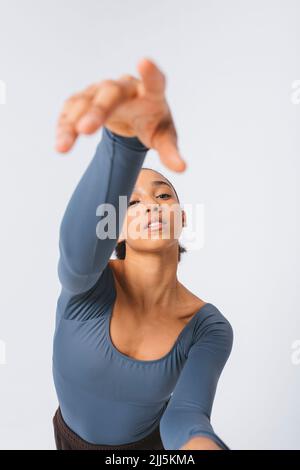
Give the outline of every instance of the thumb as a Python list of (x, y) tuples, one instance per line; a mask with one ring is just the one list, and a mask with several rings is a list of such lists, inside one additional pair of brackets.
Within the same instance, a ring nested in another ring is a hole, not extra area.
[(187, 165), (182, 157), (178, 147), (177, 134), (175, 129), (172, 123), (168, 123), (167, 125), (160, 125), (158, 130), (155, 133), (152, 139), (152, 146), (159, 154), (161, 160), (164, 165), (170, 169), (177, 172), (182, 172), (186, 170)]

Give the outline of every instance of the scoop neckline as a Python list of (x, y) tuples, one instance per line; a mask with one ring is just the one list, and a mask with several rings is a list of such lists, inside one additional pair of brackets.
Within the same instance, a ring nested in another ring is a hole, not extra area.
[(108, 314), (106, 317), (106, 323), (105, 328), (106, 334), (106, 338), (111, 349), (116, 355), (124, 359), (134, 363), (141, 364), (150, 364), (162, 362), (172, 355), (173, 352), (176, 348), (178, 344), (185, 332), (195, 319), (203, 310), (204, 308), (213, 305), (209, 302), (206, 302), (193, 316), (180, 332), (175, 342), (170, 350), (165, 355), (160, 358), (151, 360), (142, 360), (133, 358), (119, 351), (113, 343), (110, 334), (110, 326), (114, 302), (112, 302), (108, 310)]

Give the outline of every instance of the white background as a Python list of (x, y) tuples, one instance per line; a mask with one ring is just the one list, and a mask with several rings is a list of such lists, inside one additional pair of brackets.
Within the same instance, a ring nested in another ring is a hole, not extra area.
[(0, 0), (0, 79), (6, 83), (6, 104), (0, 104), (1, 254), (0, 338), (6, 345), (6, 363), (0, 366), (0, 449), (54, 449), (52, 417), (58, 405), (51, 373), (52, 339), (59, 283), (56, 271), (58, 256), (58, 227), (69, 197), (91, 158), (102, 133), (80, 139), (71, 154), (59, 155), (54, 150), (55, 122), (64, 99), (95, 81), (128, 73), (137, 74), (136, 62), (144, 56), (154, 59), (168, 77), (167, 93), (178, 131), (180, 147), (189, 167), (184, 174), (176, 174), (163, 167), (154, 151), (148, 153), (144, 165), (162, 171), (175, 185), (182, 203), (203, 203), (205, 207), (205, 242), (203, 248), (185, 253), (179, 266), (179, 279), (199, 297), (216, 305), (232, 324), (235, 336), (233, 349), (219, 382), (212, 415), (213, 428), (232, 449), (300, 449), (300, 365), (292, 362), (293, 342), (300, 339), (299, 305), (300, 251), (299, 197), (300, 143), (300, 104), (292, 104), (292, 83), (300, 78), (300, 1), (285, 1), (137, 0)]

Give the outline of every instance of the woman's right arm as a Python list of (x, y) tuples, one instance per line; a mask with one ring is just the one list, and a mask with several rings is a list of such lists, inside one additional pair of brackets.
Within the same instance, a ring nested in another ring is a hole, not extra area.
[[(96, 148), (96, 152), (76, 187), (67, 206), (60, 225), (59, 236), (59, 251), (58, 274), (62, 287), (74, 295), (82, 293), (91, 288), (97, 281), (107, 264), (117, 243), (126, 212), (122, 209), (119, 214), (120, 202), (119, 196), (126, 196), (128, 202), (139, 172), (143, 164), (148, 148), (136, 137), (127, 137), (119, 135), (103, 127), (101, 140)], [(97, 234), (97, 226), (103, 217), (108, 220), (107, 212), (101, 212), (102, 216), (97, 215), (97, 208), (102, 204), (111, 204), (115, 212), (110, 212), (109, 225), (104, 228), (111, 231), (107, 238), (100, 239)]]
[[(91, 288), (96, 282), (104, 270), (115, 247), (125, 218), (125, 211), (119, 211), (120, 204), (119, 196), (130, 197), (139, 172), (142, 166), (147, 150), (153, 148), (157, 151), (162, 161), (169, 169), (180, 172), (185, 170), (186, 165), (179, 152), (177, 145), (177, 135), (170, 109), (165, 96), (165, 76), (153, 62), (145, 58), (137, 64), (142, 79), (123, 74), (118, 80), (103, 80), (90, 86), (66, 100), (59, 116), (56, 133), (56, 150), (62, 153), (69, 152), (80, 134), (91, 134), (103, 127), (102, 138), (91, 161), (79, 182), (68, 204), (60, 226), (58, 275), (63, 288), (72, 294), (79, 294)], [(98, 212), (100, 204), (111, 204), (115, 212), (115, 232), (103, 239), (96, 235), (100, 220)]]

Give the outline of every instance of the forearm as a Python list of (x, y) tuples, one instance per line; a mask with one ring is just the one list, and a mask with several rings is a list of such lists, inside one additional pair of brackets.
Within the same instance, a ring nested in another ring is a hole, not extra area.
[[(135, 182), (145, 157), (147, 149), (135, 138), (129, 138), (113, 134), (103, 127), (102, 139), (98, 145), (94, 156), (80, 180), (71, 197), (64, 214), (60, 228), (59, 246), (60, 250), (59, 273), (61, 281), (75, 292), (89, 287), (96, 275), (102, 271), (106, 265), (116, 244), (121, 228), (122, 221), (119, 217), (119, 195), (130, 197)], [(100, 220), (97, 210), (101, 204), (111, 204), (115, 211), (115, 218), (111, 221), (116, 225), (107, 228), (114, 234), (102, 239), (98, 238), (97, 225)], [(124, 219), (126, 212), (122, 212)]]

